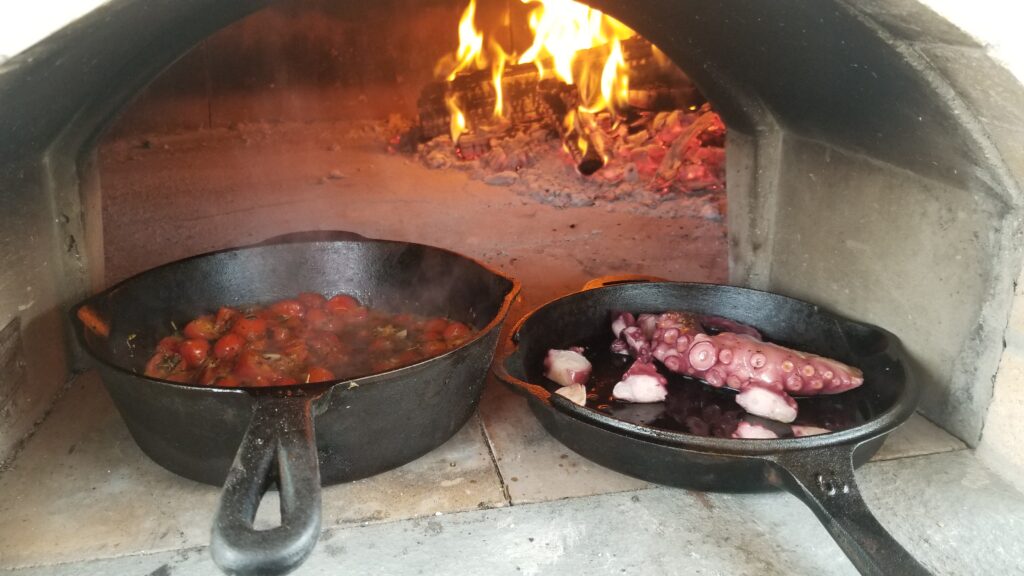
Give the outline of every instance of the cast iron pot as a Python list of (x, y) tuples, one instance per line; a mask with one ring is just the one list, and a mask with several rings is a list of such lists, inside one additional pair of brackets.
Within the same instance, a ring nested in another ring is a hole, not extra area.
[[(809, 303), (779, 295), (744, 288), (706, 284), (658, 282), (609, 285), (572, 294), (549, 303), (530, 313), (512, 330), (495, 367), (496, 376), (527, 397), (530, 408), (548, 432), (577, 453), (604, 466), (652, 482), (704, 491), (749, 492), (783, 488), (806, 502), (862, 574), (924, 575), (929, 573), (877, 522), (861, 497), (854, 478), (854, 467), (870, 459), (889, 433), (913, 414), (919, 397), (919, 386), (909, 375), (898, 338), (883, 329), (841, 317)], [(837, 359), (863, 369), (865, 382), (859, 390), (833, 397), (838, 402), (856, 402), (852, 407), (865, 421), (851, 428), (819, 436), (758, 440), (704, 437), (626, 421), (588, 407), (579, 406), (552, 391), (558, 386), (543, 377), (543, 359), (550, 348), (562, 349), (585, 342), (611, 340), (610, 319), (613, 311), (654, 312), (677, 310), (729, 318), (758, 328), (767, 339), (785, 343), (791, 347)]]
[[(476, 410), (504, 317), (520, 288), (517, 282), (479, 263), (449, 251), (417, 244), (363, 239), (345, 234), (331, 241), (320, 234), (314, 242), (297, 235), (269, 244), (206, 254), (171, 263), (140, 274), (82, 302), (71, 313), (80, 344), (96, 362), (103, 381), (138, 446), (154, 461), (180, 476), (224, 487), (212, 532), (211, 553), (218, 566), (232, 574), (284, 574), (299, 565), (312, 550), (320, 532), (320, 486), (367, 477), (414, 460), (448, 440)], [(181, 323), (224, 305), (241, 305), (279, 300), (306, 291), (352, 294), (371, 307), (453, 318), (480, 330), (473, 339), (457, 349), (407, 367), (331, 383), (274, 388), (226, 389), (179, 384), (142, 376), (144, 366), (158, 339), (170, 333), (170, 321)], [(263, 494), (274, 483), (281, 498), (281, 526), (257, 532), (252, 525)], [(86, 329), (76, 317), (81, 306), (90, 306), (110, 323), (110, 338), (101, 338)]]

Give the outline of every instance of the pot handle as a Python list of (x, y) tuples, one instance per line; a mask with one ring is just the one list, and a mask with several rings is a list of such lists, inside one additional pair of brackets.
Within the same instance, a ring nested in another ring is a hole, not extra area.
[[(319, 536), (321, 521), (321, 486), (312, 411), (313, 396), (279, 396), (260, 394), (256, 398), (253, 416), (227, 477), (213, 524), (211, 540), (211, 554), (216, 564), (228, 574), (247, 575), (272, 575), (285, 574), (299, 565), (312, 551)], [(276, 480), (281, 502), (281, 525), (267, 530), (255, 530), (253, 523), (260, 503), (268, 486)]]
[(930, 572), (903, 548), (875, 518), (864, 501), (855, 481), (853, 459), (854, 446), (844, 445), (814, 450), (782, 453), (769, 459), (776, 474), (771, 481), (798, 497), (809, 506), (861, 574), (868, 576), (883, 576), (897, 574), (904, 576), (931, 576)]

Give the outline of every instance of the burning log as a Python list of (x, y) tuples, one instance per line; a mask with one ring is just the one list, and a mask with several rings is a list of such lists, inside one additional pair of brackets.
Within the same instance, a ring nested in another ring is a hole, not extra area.
[(569, 113), (569, 109), (561, 95), (556, 90), (540, 89), (540, 98), (548, 110), (548, 122), (555, 126), (566, 148), (581, 174), (589, 176), (604, 166), (604, 161), (586, 133), (577, 129), (577, 124), (574, 120), (571, 127), (567, 126)]
[[(453, 98), (474, 127), (493, 118), (496, 99), (494, 87), (488, 69), (460, 74), (452, 82), (438, 81), (428, 84), (423, 90), (418, 101), (420, 134), (426, 140), (449, 133), (450, 113), (447, 101)], [(545, 114), (538, 93), (540, 80), (535, 67), (531, 64), (507, 66), (502, 77), (502, 88), (504, 95), (504, 116), (516, 124), (536, 122), (542, 120)]]
[(595, 115), (584, 111), (578, 111), (575, 120), (579, 131), (584, 134), (585, 138), (596, 150), (600, 157), (606, 160), (610, 158), (614, 147), (614, 143), (612, 139), (599, 124)]
[[(724, 127), (686, 75), (648, 41), (597, 12), (582, 6), (572, 14), (545, 11), (543, 0), (529, 13), (534, 31), (533, 44), (519, 56), (508, 54), (500, 41), (486, 36), (475, 28), (475, 0), (470, 0), (459, 23), (459, 50), (438, 64), (437, 71), (446, 77), (425, 87), (419, 96), (417, 124), (393, 139), (399, 150), (416, 151), (430, 168), (458, 167), (470, 170), (472, 177), (497, 182), (523, 181), (525, 186), (546, 192), (555, 187), (565, 197), (566, 185), (588, 187), (579, 195), (605, 199), (634, 198), (636, 193), (651, 193), (645, 203), (656, 203), (678, 192), (719, 191), (724, 187)], [(531, 179), (531, 169), (544, 166), (555, 168), (539, 179)], [(543, 184), (549, 175), (566, 179), (554, 187)], [(565, 153), (569, 155), (577, 173), (564, 168)], [(710, 210), (708, 218), (720, 217), (720, 211)], [(577, 175), (595, 175), (585, 183)], [(575, 39), (571, 43), (563, 41), (566, 34)], [(603, 20), (595, 27), (594, 15)]]
[(687, 108), (702, 105), (705, 101), (693, 85), (680, 86), (657, 85), (640, 88), (632, 88), (628, 91), (627, 103), (630, 108), (648, 111), (668, 111)]
[[(652, 44), (644, 38), (637, 36), (621, 42), (623, 55), (630, 77), (629, 106), (645, 110), (670, 110), (702, 105), (705, 100), (680, 71), (657, 54)], [(424, 88), (418, 101), (420, 137), (426, 140), (448, 133), (450, 122), (447, 100), (455, 99), (472, 126), (486, 121), (493, 116), (496, 98), (491, 70), (476, 70), (458, 74), (451, 82), (441, 81), (433, 82)], [(536, 66), (531, 63), (505, 66), (501, 81), (504, 97), (504, 115), (515, 124), (547, 121), (546, 105), (538, 91), (542, 82)], [(579, 52), (579, 60), (598, 59), (606, 48), (599, 47)]]

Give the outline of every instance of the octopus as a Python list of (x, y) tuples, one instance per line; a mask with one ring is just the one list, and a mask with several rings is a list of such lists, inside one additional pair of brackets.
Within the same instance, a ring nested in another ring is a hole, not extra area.
[(613, 398), (630, 402), (655, 402), (665, 400), (667, 381), (657, 373), (656, 361), (672, 372), (697, 378), (714, 387), (737, 390), (736, 402), (748, 413), (784, 423), (792, 423), (797, 415), (797, 404), (793, 397), (843, 393), (863, 384), (863, 373), (858, 369), (835, 360), (766, 342), (756, 329), (725, 318), (672, 311), (659, 314), (616, 314), (612, 322), (612, 330), (616, 338), (611, 347), (612, 352), (631, 356), (636, 359), (613, 390)]

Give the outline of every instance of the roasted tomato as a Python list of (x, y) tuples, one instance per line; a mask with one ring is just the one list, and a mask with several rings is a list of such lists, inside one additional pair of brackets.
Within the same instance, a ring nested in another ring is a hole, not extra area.
[(329, 370), (320, 366), (314, 366), (308, 369), (306, 381), (311, 383), (331, 381), (335, 379), (335, 375)]
[(273, 358), (264, 353), (249, 350), (245, 350), (238, 357), (233, 373), (244, 383), (251, 386), (271, 386), (278, 380), (284, 377), (275, 364)]
[(242, 382), (235, 376), (231, 374), (227, 374), (219, 377), (213, 382), (213, 385), (221, 387), (238, 387), (242, 386)]
[(342, 316), (348, 321), (353, 322), (360, 322), (366, 320), (369, 316), (369, 310), (364, 307), (358, 307), (345, 311)]
[(420, 345), (420, 349), (423, 353), (424, 357), (430, 357), (439, 355), (447, 351), (448, 347), (444, 341), (440, 340), (430, 340)]
[(324, 358), (342, 352), (342, 344), (339, 338), (333, 333), (321, 331), (317, 331), (309, 334), (306, 338), (307, 345), (311, 353), (318, 357)]
[(435, 333), (442, 334), (449, 324), (448, 320), (441, 318), (432, 318), (423, 325), (423, 330), (428, 333)]
[(199, 367), (207, 360), (211, 346), (208, 340), (202, 339), (189, 339), (182, 342), (179, 346), (178, 351), (189, 367)]
[(270, 327), (270, 336), (272, 341), (278, 343), (290, 341), (293, 337), (291, 331), (283, 325), (275, 325)]
[(262, 318), (248, 316), (239, 318), (235, 321), (232, 330), (236, 334), (248, 341), (252, 341), (265, 338), (268, 326), (267, 321)]
[(221, 307), (216, 314), (214, 325), (217, 332), (221, 334), (230, 329), (235, 319), (239, 317), (240, 313), (236, 310), (228, 307)]
[(455, 346), (460, 345), (466, 341), (471, 337), (472, 333), (471, 329), (466, 325), (460, 322), (451, 322), (444, 331), (443, 334), (445, 341), (450, 345)]
[(294, 363), (298, 365), (302, 365), (306, 363), (309, 357), (309, 350), (305, 340), (294, 340), (287, 343), (282, 347), (281, 352)]
[(413, 350), (407, 350), (402, 352), (396, 356), (396, 360), (399, 365), (404, 366), (412, 364), (417, 362), (422, 359), (422, 356)]
[(245, 340), (237, 334), (233, 333), (228, 333), (223, 336), (215, 343), (213, 352), (215, 357), (222, 360), (227, 360), (232, 359), (237, 356), (245, 344)]
[(176, 353), (168, 354), (158, 351), (151, 357), (146, 366), (144, 374), (147, 376), (152, 377), (179, 382), (184, 382), (188, 380), (192, 374), (188, 369), (187, 364), (181, 356)]
[(334, 332), (341, 327), (341, 323), (336, 316), (320, 308), (315, 308), (307, 311), (305, 319), (308, 326), (316, 330), (321, 330)]
[(396, 347), (393, 341), (387, 338), (379, 337), (372, 340), (368, 346), (368, 350), (373, 353), (387, 353), (392, 351)]
[(215, 320), (212, 315), (205, 315), (193, 320), (186, 325), (183, 332), (186, 337), (192, 339), (198, 339), (213, 340), (219, 337), (220, 334), (216, 327)]
[(179, 346), (183, 340), (180, 336), (167, 336), (159, 341), (156, 347), (157, 352), (162, 352), (166, 355), (173, 354), (177, 352)]
[(309, 292), (305, 292), (298, 295), (296, 299), (306, 307), (307, 311), (322, 308), (326, 305), (327, 299), (321, 294)]
[(339, 294), (328, 300), (325, 307), (330, 311), (335, 313), (346, 312), (359, 307), (359, 302), (351, 296), (344, 294)]
[(382, 372), (389, 371), (398, 367), (399, 365), (398, 360), (394, 357), (388, 357), (371, 363), (371, 369), (375, 372)]
[(221, 364), (215, 361), (213, 361), (206, 364), (199, 372), (197, 383), (206, 386), (212, 385), (221, 378), (227, 375), (228, 367), (226, 364)]
[(269, 309), (271, 313), (282, 319), (295, 318), (299, 318), (303, 317), (306, 311), (305, 306), (297, 300), (281, 300), (270, 305)]
[(329, 300), (318, 294), (304, 293), (293, 298), (282, 300), (263, 307), (248, 308), (244, 313), (224, 306), (214, 315), (202, 315), (186, 325), (183, 338), (177, 335), (166, 337), (159, 342), (146, 367), (146, 374), (154, 377), (209, 386), (282, 386), (307, 382), (321, 382), (389, 370), (441, 354), (467, 341), (474, 334), (467, 325), (442, 318), (427, 318), (408, 313), (390, 314), (361, 306), (353, 296), (339, 294)]

